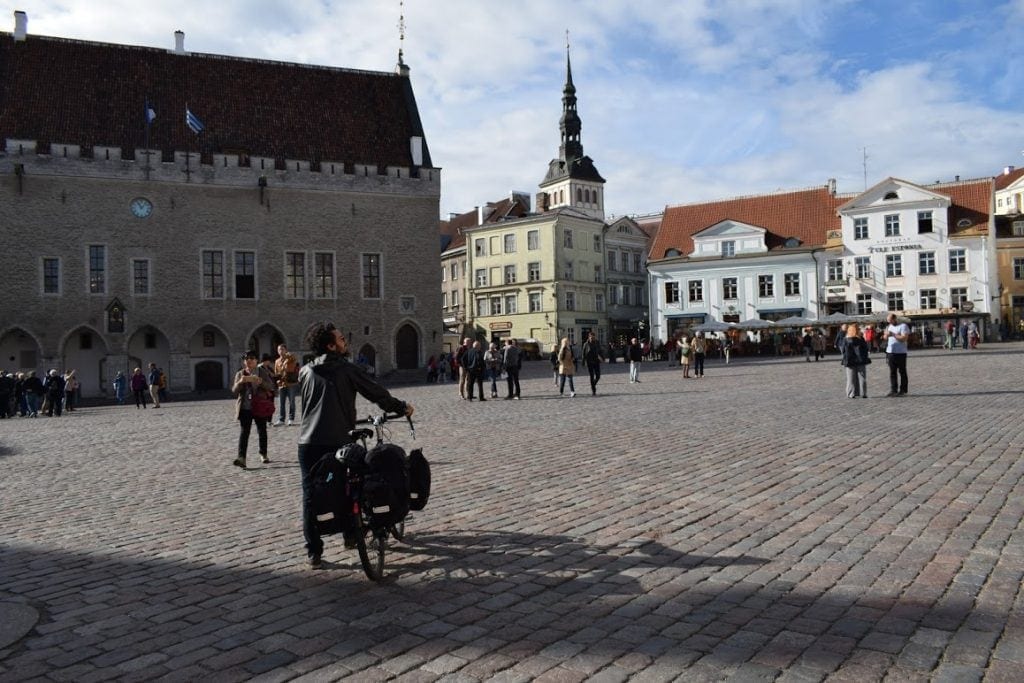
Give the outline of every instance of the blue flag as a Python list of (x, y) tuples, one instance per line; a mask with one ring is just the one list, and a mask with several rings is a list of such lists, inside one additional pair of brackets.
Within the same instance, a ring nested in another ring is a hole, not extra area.
[(200, 120), (186, 107), (186, 123), (189, 129), (191, 129), (196, 134), (200, 133), (204, 130), (204, 126)]
[(156, 114), (155, 110), (151, 108), (149, 104), (147, 99), (145, 103), (145, 118), (147, 125), (152, 123), (156, 118)]

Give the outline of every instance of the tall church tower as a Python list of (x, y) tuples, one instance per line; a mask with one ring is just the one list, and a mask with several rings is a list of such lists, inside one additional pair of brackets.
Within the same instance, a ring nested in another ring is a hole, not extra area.
[(559, 157), (550, 162), (546, 176), (539, 186), (541, 191), (538, 197), (538, 210), (569, 207), (600, 220), (604, 221), (604, 205), (603, 186), (605, 182), (595, 167), (591, 158), (584, 155), (581, 139), (581, 121), (577, 112), (576, 89), (572, 81), (571, 62), (567, 43), (567, 75), (562, 97), (563, 111), (560, 121), (561, 143), (559, 149)]

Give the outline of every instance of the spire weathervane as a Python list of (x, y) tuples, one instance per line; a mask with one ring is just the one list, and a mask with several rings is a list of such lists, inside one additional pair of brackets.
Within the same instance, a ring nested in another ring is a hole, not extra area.
[(399, 64), (403, 64), (403, 52), (405, 33), (404, 6), (404, 0), (400, 0), (400, 17), (397, 26), (399, 30), (400, 44), (400, 48), (398, 54), (398, 60)]

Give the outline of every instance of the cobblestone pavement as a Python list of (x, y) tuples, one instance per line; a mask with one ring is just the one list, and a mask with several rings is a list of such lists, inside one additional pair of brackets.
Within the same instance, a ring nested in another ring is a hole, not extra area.
[[(575, 398), (558, 398), (546, 362), (528, 364), (521, 401), (462, 402), (452, 384), (399, 386), (394, 392), (417, 405), (417, 440), (434, 464), (434, 495), (388, 560), (389, 582), (374, 585), (362, 574), (356, 554), (329, 538), (322, 571), (304, 567), (293, 427), (271, 432), (270, 466), (231, 467), (237, 431), (230, 401), (169, 402), (161, 410), (114, 407), (88, 408), (66, 417), (0, 421), (0, 603), (32, 607), (40, 617), (28, 635), (0, 650), (0, 680), (209, 680), (612, 681), (1021, 680), (1024, 663), (1024, 459), (1024, 394), (1020, 380), (1021, 343), (965, 352), (912, 352), (909, 397), (884, 399), (888, 375), (881, 356), (869, 367), (870, 400), (847, 400), (837, 360), (809, 364), (800, 359), (709, 361), (705, 380), (687, 379), (663, 363), (643, 365), (640, 384), (629, 384), (624, 364), (606, 366), (598, 397), (590, 397), (584, 372)], [(407, 428), (397, 425), (393, 438), (409, 447)]]

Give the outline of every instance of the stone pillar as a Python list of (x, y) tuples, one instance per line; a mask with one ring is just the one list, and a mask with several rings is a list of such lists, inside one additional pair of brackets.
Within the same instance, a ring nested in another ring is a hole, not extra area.
[(175, 352), (171, 351), (169, 355), (169, 367), (167, 368), (168, 378), (168, 391), (171, 393), (181, 393), (193, 391), (193, 372), (192, 368), (191, 357), (189, 353)]

